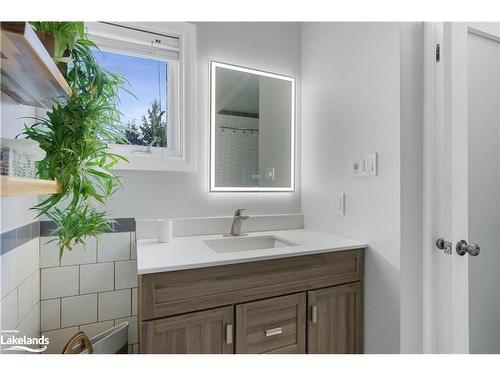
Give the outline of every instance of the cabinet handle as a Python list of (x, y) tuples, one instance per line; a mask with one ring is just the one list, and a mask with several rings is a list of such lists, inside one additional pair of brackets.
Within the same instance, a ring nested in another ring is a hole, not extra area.
[(283, 331), (282, 327), (279, 327), (271, 329), (265, 331), (265, 336), (268, 337), (281, 334)]
[(228, 345), (233, 343), (233, 326), (232, 324), (228, 324), (226, 327), (226, 342)]
[(314, 304), (311, 308), (311, 319), (312, 323), (316, 323), (317, 321), (317, 306), (315, 305)]

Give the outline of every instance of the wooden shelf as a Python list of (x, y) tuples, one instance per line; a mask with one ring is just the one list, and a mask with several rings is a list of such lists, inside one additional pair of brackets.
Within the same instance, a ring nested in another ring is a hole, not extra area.
[(0, 176), (0, 196), (12, 196), (35, 195), (55, 194), (61, 192), (61, 186), (55, 181), (28, 178), (5, 176)]
[(32, 28), (27, 22), (0, 22), (1, 44), (1, 89), (16, 101), (25, 105), (41, 107), (50, 107), (53, 103), (53, 99), (59, 97), (66, 98), (71, 95), (71, 89), (49, 54)]

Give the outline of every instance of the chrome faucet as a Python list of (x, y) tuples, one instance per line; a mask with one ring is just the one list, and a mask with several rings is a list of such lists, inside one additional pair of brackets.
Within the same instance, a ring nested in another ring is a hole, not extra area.
[(247, 209), (237, 209), (234, 214), (233, 220), (232, 222), (231, 231), (229, 235), (227, 236), (243, 236), (247, 234), (241, 234), (241, 225), (243, 220), (245, 220), (249, 218), (249, 216), (246, 216), (242, 215), (242, 212)]

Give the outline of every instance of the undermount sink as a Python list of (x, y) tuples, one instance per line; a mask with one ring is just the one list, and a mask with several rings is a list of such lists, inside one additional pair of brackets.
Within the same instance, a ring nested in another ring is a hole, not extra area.
[(203, 242), (216, 252), (233, 252), (253, 250), (259, 250), (293, 246), (297, 246), (298, 244), (286, 240), (272, 235), (264, 235), (266, 236), (244, 237), (239, 237), (220, 239), (206, 240)]

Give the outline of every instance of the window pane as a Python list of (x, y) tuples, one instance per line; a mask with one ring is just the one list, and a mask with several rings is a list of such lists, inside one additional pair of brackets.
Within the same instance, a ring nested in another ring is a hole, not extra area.
[(128, 80), (129, 84), (125, 88), (130, 91), (133, 95), (125, 90), (120, 89), (120, 111), (122, 115), (122, 123), (132, 129), (124, 134), (129, 142), (134, 145), (152, 145), (158, 147), (167, 147), (167, 82), (168, 62), (162, 61), (152, 58), (145, 58), (104, 51), (94, 50), (94, 54), (98, 63), (107, 70), (121, 74)]

